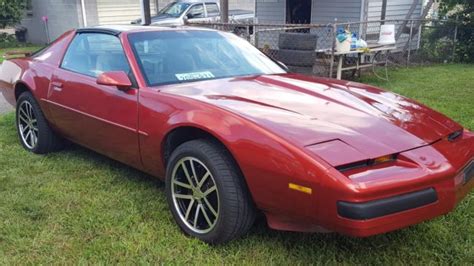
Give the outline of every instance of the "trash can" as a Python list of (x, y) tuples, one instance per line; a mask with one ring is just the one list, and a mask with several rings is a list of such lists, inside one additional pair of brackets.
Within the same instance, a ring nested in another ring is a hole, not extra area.
[(27, 28), (22, 26), (19, 26), (15, 27), (15, 35), (18, 42), (26, 42), (26, 38)]

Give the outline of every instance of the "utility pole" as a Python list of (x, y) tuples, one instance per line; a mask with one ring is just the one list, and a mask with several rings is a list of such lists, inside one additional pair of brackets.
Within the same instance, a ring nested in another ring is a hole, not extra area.
[(150, 0), (141, 0), (141, 13), (142, 25), (150, 25), (151, 23), (151, 17), (150, 4)]
[(223, 23), (228, 23), (229, 21), (229, 4), (228, 0), (220, 0), (220, 10), (221, 16), (220, 16), (222, 24)]

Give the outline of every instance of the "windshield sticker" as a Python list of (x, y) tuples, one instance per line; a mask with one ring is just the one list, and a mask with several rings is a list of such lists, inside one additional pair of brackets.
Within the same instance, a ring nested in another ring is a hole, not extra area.
[(208, 71), (203, 71), (205, 72), (199, 72), (185, 73), (181, 73), (175, 74), (176, 78), (180, 81), (196, 80), (203, 79), (210, 79), (215, 77), (212, 73)]

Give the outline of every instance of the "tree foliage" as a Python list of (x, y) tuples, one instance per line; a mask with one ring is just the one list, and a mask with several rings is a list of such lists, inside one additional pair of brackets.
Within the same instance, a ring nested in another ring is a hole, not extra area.
[(19, 23), (22, 18), (24, 14), (24, 11), (26, 7), (26, 0), (0, 0), (0, 28), (4, 28), (8, 26), (13, 26), (18, 23)]
[[(456, 56), (455, 60), (463, 62), (474, 62), (474, 0), (440, 0), (440, 9), (439, 11), (440, 17), (455, 21), (458, 26), (457, 29)], [(438, 31), (436, 38), (442, 37), (443, 33)], [(450, 32), (446, 32), (443, 34), (453, 34)]]

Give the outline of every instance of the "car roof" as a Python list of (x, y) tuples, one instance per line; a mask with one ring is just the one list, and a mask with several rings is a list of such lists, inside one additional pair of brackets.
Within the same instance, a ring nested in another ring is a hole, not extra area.
[(118, 35), (124, 32), (141, 32), (162, 31), (167, 31), (190, 30), (196, 30), (217, 31), (212, 29), (199, 27), (179, 26), (153, 26), (131, 25), (103, 25), (99, 26), (82, 28), (77, 29), (76, 32), (81, 33), (102, 33), (114, 35)]

